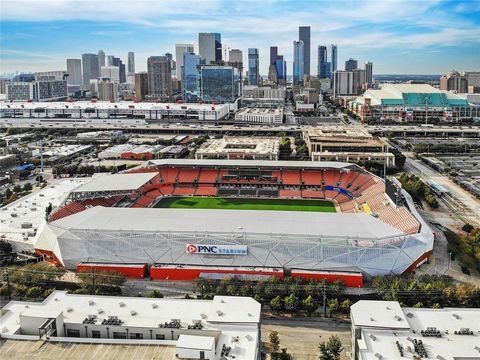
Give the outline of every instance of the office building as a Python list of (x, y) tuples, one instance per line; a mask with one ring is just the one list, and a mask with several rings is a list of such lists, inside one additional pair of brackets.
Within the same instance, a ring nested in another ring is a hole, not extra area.
[(107, 78), (99, 78), (97, 79), (92, 79), (90, 82), (90, 88), (91, 96), (96, 98), (101, 101), (117, 101), (119, 98), (119, 82), (114, 82)]
[(110, 79), (113, 82), (115, 82), (120, 83), (119, 67), (115, 66), (103, 66), (101, 69), (101, 77)]
[(16, 359), (26, 359), (39, 352), (38, 347), (42, 343), (42, 351), (47, 351), (51, 359), (73, 359), (79, 357), (73, 354), (80, 348), (80, 357), (86, 360), (98, 359), (100, 354), (108, 359), (121, 358), (130, 352), (129, 358), (168, 359), (197, 359), (214, 360), (218, 359), (259, 360), (261, 345), (261, 304), (249, 297), (215, 296), (211, 300), (146, 298), (119, 296), (103, 296), (70, 294), (65, 291), (54, 290), (43, 302), (30, 302), (10, 301), (3, 309), (0, 319), (0, 327), (2, 331), (2, 351), (7, 346)]
[(329, 64), (327, 54), (327, 47), (323, 45), (319, 45), (318, 48), (318, 56), (317, 75), (318, 79), (323, 79), (328, 78), (330, 77)]
[(67, 82), (64, 80), (37, 80), (32, 82), (11, 82), (6, 85), (6, 99), (13, 101), (48, 101), (63, 100), (68, 96), (67, 91)]
[(142, 101), (146, 99), (146, 95), (148, 94), (148, 73), (146, 72), (135, 73), (135, 97), (138, 101)]
[(467, 77), (464, 72), (461, 73), (454, 70), (445, 75), (440, 78), (440, 89), (447, 91), (453, 91), (459, 93), (468, 93), (468, 86)]
[(135, 59), (134, 52), (128, 52), (127, 65), (128, 74), (134, 74), (135, 72)]
[[(235, 121), (245, 123), (270, 124), (270, 125), (283, 123), (283, 111), (282, 107), (256, 108), (247, 107), (240, 110), (235, 114)], [(255, 155), (252, 157), (242, 157), (242, 159), (255, 159), (278, 160), (278, 154), (276, 151), (268, 153), (268, 157), (264, 157), (259, 154)], [(261, 141), (257, 140), (251, 140), (257, 143), (257, 149), (260, 147)], [(241, 148), (240, 147), (235, 149), (240, 152)], [(249, 152), (245, 151), (244, 155)], [(254, 149), (252, 146), (250, 149)]]
[(49, 81), (55, 80), (60, 81), (65, 80), (65, 79), (67, 72), (63, 70), (58, 70), (60, 71), (52, 71), (36, 72), (34, 73), (35, 79), (36, 80), (51, 80)]
[[(216, 159), (239, 160), (278, 160), (280, 144), (280, 138), (275, 137), (269, 138), (261, 137), (235, 137), (229, 136), (227, 137), (210, 139), (203, 143), (197, 150), (195, 154), (195, 159)], [(265, 124), (282, 123), (283, 109), (249, 108), (244, 108), (235, 114), (235, 118), (236, 122)]]
[(476, 94), (480, 93), (480, 72), (478, 71), (476, 72), (466, 72), (465, 74), (467, 78), (467, 85), (468, 87), (467, 92), (471, 94), (477, 93)]
[(176, 70), (176, 74), (178, 79), (183, 79), (184, 77), (183, 69), (184, 63), (184, 55), (187, 53), (194, 53), (194, 45), (192, 44), (175, 44), (175, 52)]
[(6, 85), (10, 83), (11, 81), (12, 80), (4, 79), (0, 79), (0, 94), (6, 94)]
[(308, 75), (310, 75), (310, 41), (310, 26), (302, 26), (300, 27), (299, 28), (299, 41), (303, 41), (303, 74)]
[(239, 81), (237, 73), (237, 69), (231, 66), (200, 65), (198, 69), (198, 86), (200, 99), (205, 102), (234, 102), (239, 96)]
[(206, 64), (217, 63), (222, 60), (222, 52), (221, 33), (199, 33), (198, 39), (199, 49), (199, 55), (206, 60)]
[(304, 46), (303, 41), (299, 40), (301, 41), (293, 41), (294, 49), (293, 74), (293, 85), (301, 85), (303, 81), (304, 70), (303, 65), (304, 67), (304, 58), (303, 60), (304, 52)]
[(350, 307), (350, 311), (352, 342), (352, 360), (380, 359), (420, 359), (424, 358), (441, 360), (468, 359), (480, 359), (480, 343), (479, 339), (480, 325), (480, 310), (476, 308), (416, 308), (401, 307), (398, 301), (360, 300)]
[(151, 99), (167, 99), (173, 94), (172, 87), (171, 64), (170, 59), (165, 56), (152, 56), (147, 59), (148, 83), (148, 97)]
[(334, 82), (333, 93), (334, 97), (341, 96), (357, 95), (361, 94), (362, 90), (365, 86), (366, 76), (365, 70), (361, 69), (357, 69), (353, 71), (345, 71), (339, 70), (334, 73)]
[(99, 73), (101, 72), (101, 68), (106, 65), (105, 60), (106, 62), (105, 56), (105, 52), (103, 50), (99, 50), (97, 55), (98, 57)]
[(183, 72), (184, 76), (182, 80), (183, 94), (183, 98), (187, 103), (198, 102), (198, 91), (197, 87), (198, 83), (198, 67), (201, 65), (205, 65), (205, 60), (192, 52), (184, 53), (183, 60)]
[(278, 54), (278, 47), (276, 46), (271, 46), (270, 49), (270, 65), (276, 65), (276, 62)]
[(231, 49), (229, 52), (229, 62), (233, 64), (239, 63), (242, 64), (243, 62), (243, 54), (241, 50), (237, 49)]
[(368, 88), (370, 88), (373, 84), (373, 63), (371, 62), (366, 62), (365, 65), (365, 81)]
[(125, 65), (120, 58), (116, 57), (113, 57), (112, 60), (112, 66), (115, 66), (119, 68), (119, 75), (120, 83), (125, 83), (126, 81), (126, 72)]
[(352, 71), (357, 69), (358, 67), (358, 61), (351, 58), (345, 62), (345, 71)]
[(114, 56), (112, 55), (108, 55), (106, 58), (106, 66), (113, 66), (113, 60)]
[(99, 77), (99, 66), (98, 55), (92, 54), (86, 53), (88, 54), (82, 54), (82, 71), (83, 79), (82, 84), (88, 87), (91, 79), (95, 79)]
[(278, 83), (283, 85), (286, 83), (287, 75), (287, 65), (283, 55), (278, 55), (277, 58), (276, 63), (277, 77), (277, 81)]
[(258, 49), (254, 48), (249, 48), (248, 51), (248, 80), (250, 85), (256, 85), (258, 86), (260, 81), (259, 68), (259, 54)]
[(69, 76), (67, 78), (67, 83), (70, 85), (81, 85), (82, 83), (82, 68), (81, 59), (68, 59), (66, 60), (67, 64), (67, 72)]
[(336, 44), (332, 44), (331, 47), (331, 67), (330, 71), (332, 76), (337, 70), (337, 46)]

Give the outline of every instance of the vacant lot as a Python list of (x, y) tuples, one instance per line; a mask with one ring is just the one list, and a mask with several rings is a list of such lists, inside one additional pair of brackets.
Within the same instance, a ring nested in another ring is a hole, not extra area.
[(297, 211), (322, 212), (336, 212), (334, 204), (328, 201), (320, 200), (301, 200), (279, 199), (262, 199), (240, 198), (199, 197), (171, 197), (160, 200), (155, 206), (161, 208), (176, 208), (219, 209), (257, 210)]

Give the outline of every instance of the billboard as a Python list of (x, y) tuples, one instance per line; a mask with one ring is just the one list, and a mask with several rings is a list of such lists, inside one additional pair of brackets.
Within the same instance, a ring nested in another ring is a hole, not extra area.
[(186, 244), (186, 252), (190, 254), (216, 255), (248, 255), (247, 246), (243, 245), (220, 245), (198, 244)]

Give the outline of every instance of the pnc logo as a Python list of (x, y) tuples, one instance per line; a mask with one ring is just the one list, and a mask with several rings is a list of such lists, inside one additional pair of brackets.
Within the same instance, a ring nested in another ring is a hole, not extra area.
[(196, 253), (197, 251), (197, 246), (193, 245), (194, 244), (190, 244), (188, 245), (187, 246), (187, 252), (190, 253)]

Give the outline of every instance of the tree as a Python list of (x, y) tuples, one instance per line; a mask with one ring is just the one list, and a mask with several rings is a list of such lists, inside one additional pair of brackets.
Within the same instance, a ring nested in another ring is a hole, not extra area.
[(151, 291), (148, 295), (148, 297), (153, 298), (162, 298), (164, 297), (162, 293), (159, 290), (155, 289)]
[(279, 336), (277, 331), (272, 331), (269, 336), (269, 342), (271, 346), (272, 352), (276, 352), (279, 350), (280, 342)]
[(330, 311), (330, 315), (332, 315), (335, 310), (336, 312), (339, 308), (339, 304), (338, 299), (334, 298), (335, 299), (330, 299), (328, 302), (328, 307)]
[(18, 194), (19, 193), (20, 193), (22, 189), (20, 185), (19, 186), (18, 184), (14, 186), (13, 191), (13, 192)]
[(31, 183), (25, 183), (25, 185), (23, 187), (23, 191), (26, 192), (32, 191), (32, 187)]
[(298, 297), (293, 294), (291, 294), (284, 299), (285, 309), (290, 311), (292, 314), (298, 310), (299, 306), (299, 301)]
[(303, 307), (309, 316), (317, 310), (318, 306), (318, 305), (315, 301), (311, 295), (310, 295), (305, 299), (303, 301)]
[(462, 230), (467, 233), (469, 233), (474, 230), (474, 227), (470, 224), (468, 223), (463, 225)]
[(1, 241), (0, 239), (0, 253), (6, 254), (7, 253), (11, 253), (12, 251), (12, 245), (8, 242), (7, 241), (2, 239)]
[(350, 312), (350, 308), (352, 305), (352, 301), (350, 299), (346, 299), (340, 304), (340, 308), (342, 311), (343, 312), (348, 314)]
[(320, 360), (339, 360), (342, 352), (344, 348), (338, 336), (332, 335), (329, 339), (327, 343), (323, 342), (319, 344), (320, 356)]
[(271, 299), (270, 304), (270, 308), (275, 311), (280, 311), (282, 308), (282, 301), (279, 295)]

